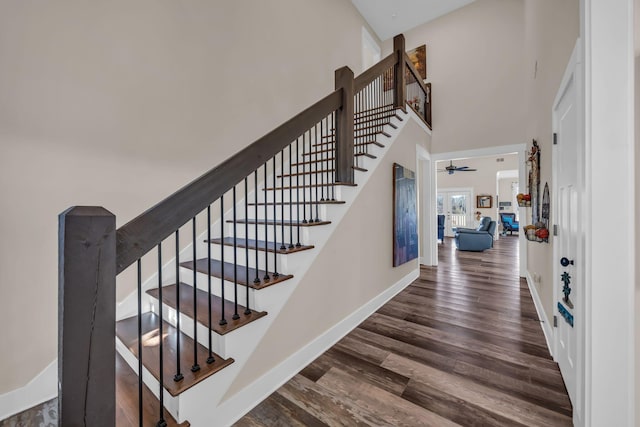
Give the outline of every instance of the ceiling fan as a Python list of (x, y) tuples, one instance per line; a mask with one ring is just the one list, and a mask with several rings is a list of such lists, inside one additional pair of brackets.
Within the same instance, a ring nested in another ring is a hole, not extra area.
[(455, 173), (456, 172), (473, 171), (477, 171), (477, 169), (473, 169), (466, 166), (460, 166), (462, 167), (454, 166), (452, 162), (453, 161), (450, 161), (450, 165), (445, 167), (444, 169), (438, 169), (438, 172), (446, 172), (451, 175)]

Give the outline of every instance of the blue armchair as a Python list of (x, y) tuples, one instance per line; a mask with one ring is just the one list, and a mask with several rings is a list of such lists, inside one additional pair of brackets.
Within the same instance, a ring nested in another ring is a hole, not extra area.
[(495, 221), (492, 221), (490, 217), (483, 217), (477, 229), (458, 228), (455, 235), (455, 242), (456, 246), (459, 250), (470, 251), (483, 251), (493, 247), (493, 238), (497, 225)]
[(519, 223), (516, 219), (516, 215), (513, 213), (500, 213), (500, 217), (503, 228), (503, 233), (505, 236), (508, 231), (512, 236), (513, 231), (519, 232)]
[(445, 215), (441, 214), (440, 214), (438, 215), (437, 216), (437, 223), (438, 227), (437, 232), (437, 238), (444, 243), (444, 237), (445, 219)]

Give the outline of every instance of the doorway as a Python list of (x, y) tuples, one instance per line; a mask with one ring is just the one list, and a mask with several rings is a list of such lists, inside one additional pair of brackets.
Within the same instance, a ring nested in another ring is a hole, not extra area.
[(468, 189), (452, 189), (445, 191), (438, 191), (437, 196), (437, 215), (445, 214), (445, 236), (450, 237), (454, 236), (454, 229), (458, 227), (463, 228), (468, 228), (473, 227), (472, 215), (471, 208), (472, 190)]
[(553, 355), (558, 364), (570, 398), (574, 407), (574, 414), (577, 418), (582, 412), (582, 379), (579, 374), (582, 364), (581, 337), (584, 321), (584, 288), (578, 284), (584, 283), (584, 256), (579, 232), (582, 228), (581, 211), (584, 184), (578, 161), (583, 156), (579, 136), (579, 101), (578, 97), (579, 81), (577, 58), (577, 44), (566, 71), (552, 110), (552, 118), (555, 141), (552, 158), (554, 203), (555, 207), (554, 222), (557, 226), (557, 234), (555, 238), (553, 263), (554, 273), (554, 315), (557, 319), (557, 326), (555, 330)]

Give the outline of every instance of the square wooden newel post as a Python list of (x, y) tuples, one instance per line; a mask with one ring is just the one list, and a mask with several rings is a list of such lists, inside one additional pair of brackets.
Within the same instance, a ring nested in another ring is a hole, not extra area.
[(116, 255), (115, 216), (102, 207), (71, 207), (59, 216), (58, 372), (59, 426), (115, 426), (115, 301)]
[(354, 72), (348, 67), (343, 67), (335, 71), (335, 90), (342, 89), (342, 107), (336, 111), (336, 128), (335, 132), (336, 144), (336, 182), (354, 184), (354, 119)]
[(405, 45), (405, 40), (404, 35), (400, 34), (394, 37), (394, 50), (398, 56), (395, 69), (395, 107), (405, 110), (406, 94), (405, 95), (406, 84)]

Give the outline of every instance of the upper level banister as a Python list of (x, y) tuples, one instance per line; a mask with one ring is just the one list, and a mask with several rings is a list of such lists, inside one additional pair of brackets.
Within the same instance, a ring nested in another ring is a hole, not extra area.
[(427, 89), (425, 84), (421, 78), (419, 73), (416, 69), (413, 63), (406, 53), (405, 52), (404, 58), (405, 60), (405, 64), (413, 75), (415, 79), (419, 84), (425, 94), (428, 93)]
[(219, 165), (176, 192), (118, 229), (116, 237), (117, 243), (116, 271), (117, 275), (176, 230), (224, 194), (243, 179), (329, 114), (342, 106), (343, 90), (336, 90), (231, 157)]
[(395, 65), (397, 61), (397, 56), (394, 52), (376, 64), (366, 70), (357, 77), (355, 79), (354, 89), (355, 93), (357, 93), (382, 74), (391, 67)]

